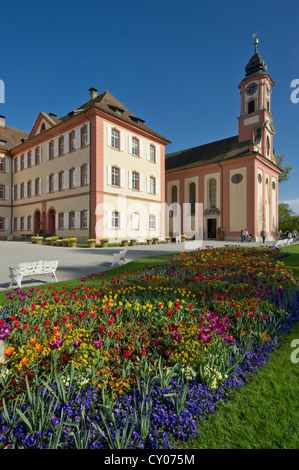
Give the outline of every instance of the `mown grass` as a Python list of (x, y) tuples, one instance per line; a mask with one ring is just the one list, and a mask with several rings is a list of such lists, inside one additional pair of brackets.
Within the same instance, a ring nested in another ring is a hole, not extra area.
[(284, 338), (282, 346), (272, 354), (271, 358), (243, 388), (235, 391), (228, 402), (219, 406), (218, 410), (214, 415), (210, 415), (204, 420), (200, 422), (197, 437), (179, 446), (180, 449), (298, 449), (299, 443), (299, 436), (298, 431), (299, 427), (298, 406), (299, 382), (299, 363), (293, 363), (290, 357), (293, 350), (291, 343), (293, 339), (299, 338), (299, 324), (296, 324), (291, 333)]

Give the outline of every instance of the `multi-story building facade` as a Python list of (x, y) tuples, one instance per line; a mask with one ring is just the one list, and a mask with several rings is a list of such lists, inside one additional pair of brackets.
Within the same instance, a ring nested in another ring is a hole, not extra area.
[[(5, 240), (11, 232), (16, 240), (27, 235), (40, 233), (62, 237), (75, 237), (83, 241), (89, 238), (117, 240), (141, 237), (151, 237), (163, 235), (164, 225), (161, 221), (161, 203), (165, 202), (165, 147), (170, 141), (145, 125), (144, 121), (133, 114), (107, 91), (98, 96), (96, 89), (90, 88), (90, 100), (79, 108), (60, 118), (53, 114), (40, 113), (29, 135), (14, 129), (15, 139), (11, 140), (1, 154), (4, 158), (3, 170), (0, 174), (0, 195), (2, 194), (0, 237)], [(0, 131), (0, 141), (8, 130), (3, 119)]]

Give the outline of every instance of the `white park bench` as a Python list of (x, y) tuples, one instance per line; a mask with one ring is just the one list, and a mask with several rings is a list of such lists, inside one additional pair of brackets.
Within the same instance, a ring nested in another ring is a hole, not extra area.
[(116, 266), (121, 266), (121, 264), (122, 260), (125, 264), (126, 262), (125, 257), (127, 250), (123, 250), (121, 251), (113, 254), (113, 258), (111, 268), (115, 267)]
[(283, 240), (277, 240), (276, 244), (275, 242), (275, 247), (278, 247), (283, 246)]
[(139, 237), (139, 238), (136, 239), (136, 242), (139, 244), (147, 244), (147, 240), (144, 238)]
[(163, 237), (158, 237), (159, 244), (160, 243), (166, 243), (166, 239)]
[(31, 277), (36, 275), (47, 274), (51, 274), (57, 283), (57, 280), (55, 272), (58, 266), (58, 260), (40, 260), (33, 262), (24, 262), (20, 263), (15, 267), (9, 267), (10, 289), (15, 282), (21, 289), (21, 284), (23, 277)]

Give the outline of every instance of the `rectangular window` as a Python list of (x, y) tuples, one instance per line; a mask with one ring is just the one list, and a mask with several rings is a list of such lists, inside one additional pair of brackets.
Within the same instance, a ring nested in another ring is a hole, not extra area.
[(156, 219), (154, 215), (149, 215), (149, 221), (148, 219), (149, 225), (149, 229), (155, 229), (156, 223)]
[(113, 213), (112, 211), (112, 227), (114, 228), (118, 228), (119, 226), (119, 215), (118, 211), (114, 211)]
[(151, 194), (155, 194), (155, 179), (154, 177), (150, 177), (149, 182), (149, 191)]
[(17, 156), (14, 160), (14, 173), (17, 173), (18, 169), (18, 158)]
[(76, 141), (75, 132), (76, 131), (72, 131), (70, 134), (70, 150), (71, 152), (76, 150), (75, 139)]
[(64, 227), (64, 213), (59, 213), (59, 229), (63, 229)]
[(49, 192), (54, 192), (54, 176), (52, 173), (49, 177)]
[(28, 225), (28, 230), (31, 231), (32, 229), (32, 217), (30, 216), (28, 216), (28, 223), (27, 221)]
[(0, 217), (0, 230), (4, 230), (5, 225), (5, 221), (4, 218)]
[(5, 172), (5, 159), (2, 157), (0, 157), (0, 172)]
[(134, 138), (132, 138), (132, 154), (136, 156), (139, 156), (139, 143), (138, 139)]
[(132, 189), (137, 190), (139, 190), (139, 174), (136, 172), (132, 172)]
[(87, 146), (88, 140), (88, 131), (87, 126), (84, 126), (81, 130), (81, 146), (83, 147)]
[(21, 217), (21, 230), (24, 230), (24, 217)]
[(51, 141), (49, 144), (49, 159), (54, 159), (54, 141)]
[(155, 150), (156, 150), (154, 145), (150, 145), (150, 149), (149, 158), (150, 161), (154, 162), (156, 161)]
[(87, 185), (88, 183), (88, 169), (87, 165), (83, 165), (81, 168), (81, 185)]
[(111, 184), (114, 186), (119, 186), (119, 168), (115, 167), (112, 167), (111, 172)]
[(75, 169), (71, 169), (69, 173), (70, 180), (69, 182), (69, 186), (70, 188), (74, 188), (75, 186)]
[(32, 165), (32, 154), (31, 149), (28, 153), (28, 167), (31, 167)]
[(70, 220), (69, 225), (71, 229), (74, 228), (75, 228), (75, 212), (70, 212)]
[(82, 211), (81, 214), (81, 228), (87, 228), (88, 226), (88, 220), (87, 213), (88, 215), (87, 211)]
[(21, 169), (22, 171), (25, 167), (25, 155), (23, 155), (25, 154), (21, 155)]
[(40, 147), (37, 147), (35, 150), (35, 163), (36, 165), (40, 163), (41, 159), (40, 158)]
[(35, 181), (35, 185), (36, 185), (35, 189), (35, 193), (36, 195), (40, 195), (41, 191), (40, 180), (38, 177)]
[(31, 182), (30, 180), (27, 184), (27, 191), (28, 197), (31, 197), (32, 193), (31, 186)]
[(64, 188), (64, 173), (62, 170), (59, 174), (59, 181), (58, 179), (59, 187), (59, 191), (63, 190)]
[(61, 136), (59, 139), (59, 153), (60, 157), (62, 155), (64, 155), (65, 151), (64, 140), (64, 136)]
[(21, 183), (21, 198), (23, 199), (25, 195), (24, 184), (25, 183)]
[(1, 185), (0, 186), (0, 199), (3, 200), (5, 199), (5, 186)]
[(111, 147), (117, 149), (119, 149), (119, 133), (116, 129), (112, 129), (111, 132)]

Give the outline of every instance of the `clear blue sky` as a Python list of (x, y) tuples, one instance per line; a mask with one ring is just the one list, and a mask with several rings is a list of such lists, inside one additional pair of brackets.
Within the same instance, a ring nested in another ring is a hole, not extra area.
[(240, 100), (238, 85), (244, 77), (244, 69), (254, 50), (252, 34), (258, 29), (259, 51), (268, 66), (268, 72), (274, 82), (272, 98), (272, 110), (276, 132), (274, 146), (276, 153), (284, 155), (284, 164), (292, 166), (291, 180), (280, 185), (280, 201), (292, 201), (291, 205), (299, 215), (299, 194), (298, 187), (299, 165), (298, 153), (299, 105), (291, 102), (291, 81), (299, 78), (299, 3), (294, 0), (253, 2), (243, 1), (159, 0), (86, 0), (16, 1), (12, 0), (1, 4), (1, 57), (0, 78), (5, 82), (5, 103), (0, 105), (0, 114), (6, 116), (6, 124), (29, 132), (41, 110), (62, 116), (89, 100), (89, 87), (96, 87), (100, 93), (107, 89), (135, 114), (145, 120), (146, 124), (172, 141), (167, 148), (167, 153), (237, 135)]

